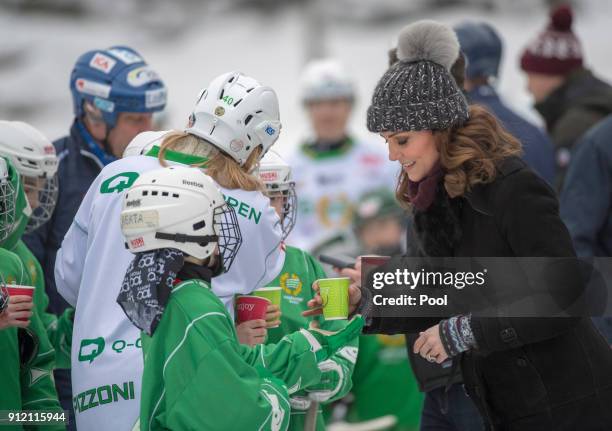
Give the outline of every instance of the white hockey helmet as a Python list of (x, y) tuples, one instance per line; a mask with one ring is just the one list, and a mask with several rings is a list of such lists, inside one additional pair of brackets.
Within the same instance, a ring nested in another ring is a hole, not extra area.
[(123, 153), (122, 158), (131, 157), (129, 156), (145, 155), (155, 144), (159, 143), (161, 137), (160, 132), (156, 131), (146, 131), (142, 132), (135, 136), (125, 149)]
[(302, 102), (306, 104), (313, 102), (336, 99), (346, 99), (353, 102), (355, 96), (355, 92), (353, 83), (349, 75), (341, 63), (333, 59), (320, 59), (311, 61), (307, 64), (301, 77), (301, 94)]
[(126, 240), (127, 249), (135, 253), (164, 248), (173, 248), (199, 259), (204, 259), (212, 255), (218, 245), (225, 272), (229, 269), (237, 253), (242, 241), (239, 225), (233, 208), (225, 203), (223, 196), (212, 179), (199, 169), (180, 166), (167, 167), (142, 174), (125, 194), (121, 216), (121, 228)]
[(291, 166), (281, 158), (279, 154), (272, 150), (265, 155), (260, 162), (257, 173), (259, 177), (266, 187), (266, 195), (270, 198), (282, 197), (285, 198), (280, 216), (283, 235), (283, 240), (285, 240), (295, 225), (297, 216), (297, 198), (295, 188), (295, 182), (291, 181)]
[(208, 87), (201, 92), (193, 112), (190, 117), (190, 126), (184, 131), (204, 139), (234, 159), (242, 166), (256, 147), (262, 146), (262, 157), (279, 137), (281, 126), (278, 101), (275, 91), (270, 87), (261, 85), (258, 81), (239, 72), (230, 72), (219, 76), (212, 81)]
[(3, 157), (0, 157), (0, 242), (4, 241), (9, 236), (12, 231), (15, 217), (15, 201), (16, 197), (14, 188), (10, 180), (10, 175), (7, 163)]
[(0, 121), (0, 156), (6, 157), (10, 161), (22, 178), (25, 192), (38, 192), (38, 205), (33, 211), (26, 228), (26, 232), (31, 232), (50, 219), (57, 201), (58, 191), (57, 173), (58, 165), (58, 159), (53, 145), (43, 134), (33, 127), (26, 123), (17, 121)]

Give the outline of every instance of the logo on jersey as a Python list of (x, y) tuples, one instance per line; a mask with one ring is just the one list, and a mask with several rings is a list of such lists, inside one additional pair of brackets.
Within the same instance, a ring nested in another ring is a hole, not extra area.
[(104, 351), (105, 345), (105, 341), (103, 337), (99, 337), (94, 339), (82, 339), (79, 350), (78, 359), (79, 362), (87, 362), (92, 363), (94, 359), (100, 355)]
[(324, 196), (317, 202), (316, 209), (321, 224), (326, 228), (347, 228), (352, 221), (353, 215), (353, 205), (345, 194), (342, 194), (337, 196)]
[(123, 172), (109, 178), (102, 183), (100, 189), (100, 193), (106, 194), (115, 192), (120, 193), (124, 190), (132, 186), (132, 185), (136, 180), (139, 176), (139, 174), (135, 172)]
[(128, 381), (121, 384), (116, 384), (114, 383), (101, 386), (84, 391), (74, 396), (72, 400), (74, 409), (76, 413), (81, 413), (91, 408), (94, 408), (106, 404), (117, 402), (124, 400), (135, 400), (135, 390), (133, 381)]
[(292, 296), (297, 296), (301, 293), (303, 284), (297, 274), (293, 273), (292, 274), (288, 273), (283, 273), (279, 279), (280, 285), (284, 292)]

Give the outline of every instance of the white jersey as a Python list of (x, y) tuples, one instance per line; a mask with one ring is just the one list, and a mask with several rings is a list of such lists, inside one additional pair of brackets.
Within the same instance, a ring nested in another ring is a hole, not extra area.
[(385, 188), (394, 191), (399, 171), (399, 165), (389, 161), (386, 145), (371, 145), (349, 139), (340, 150), (323, 154), (311, 154), (304, 145), (289, 159), (292, 170), (292, 178), (295, 182), (298, 201), (298, 212), (296, 224), (288, 239), (288, 244), (310, 251), (339, 234), (350, 233), (354, 208), (361, 195), (374, 189)]
[[(57, 255), (55, 274), (58, 292), (76, 309), (72, 345), (72, 376), (73, 402), (78, 430), (131, 430), (139, 415), (141, 379), (143, 368), (140, 332), (128, 319), (116, 301), (127, 267), (135, 256), (126, 249), (120, 226), (123, 194), (141, 173), (160, 168), (157, 158), (146, 156), (135, 156), (118, 160), (105, 167), (91, 186), (81, 205)], [(212, 288), (228, 308), (232, 308), (234, 293), (248, 293), (273, 281), (284, 265), (284, 254), (280, 246), (281, 232), (278, 217), (263, 194), (236, 189), (229, 190), (220, 188), (228, 203), (235, 207), (243, 241), (229, 272), (213, 279)]]

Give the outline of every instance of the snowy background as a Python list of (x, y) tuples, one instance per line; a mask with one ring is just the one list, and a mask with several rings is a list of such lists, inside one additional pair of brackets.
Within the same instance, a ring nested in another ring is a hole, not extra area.
[[(299, 78), (301, 69), (309, 57), (326, 55), (339, 58), (347, 67), (356, 82), (359, 94), (352, 122), (352, 129), (357, 135), (377, 140), (365, 130), (365, 112), (374, 86), (386, 68), (387, 52), (401, 27), (412, 21), (427, 18), (453, 24), (466, 20), (485, 20), (497, 28), (504, 40), (505, 47), (499, 90), (509, 103), (537, 123), (540, 119), (530, 108), (531, 100), (525, 89), (525, 80), (518, 67), (518, 57), (522, 49), (548, 22), (546, 2), (539, 0), (474, 0), (461, 2), (450, 0), (317, 0), (306, 1), (248, 0), (178, 0), (172, 1), (134, 0), (0, 0), (0, 119), (28, 121), (53, 140), (66, 133), (73, 119), (68, 82), (71, 69), (77, 57), (87, 50), (121, 43), (136, 48), (163, 78), (169, 89), (169, 103), (163, 120), (165, 128), (182, 127), (199, 91), (216, 75), (234, 69), (240, 70), (275, 88), (280, 98), (283, 131), (276, 149), (286, 155), (309, 132), (299, 100)], [(612, 0), (575, 0), (574, 30), (582, 41), (587, 65), (602, 78), (612, 83)]]

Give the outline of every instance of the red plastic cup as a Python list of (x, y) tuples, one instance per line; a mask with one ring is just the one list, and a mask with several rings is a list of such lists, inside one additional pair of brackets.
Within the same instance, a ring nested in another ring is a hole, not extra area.
[(246, 295), (248, 296), (238, 296), (236, 303), (236, 311), (238, 323), (242, 323), (247, 321), (260, 319), (265, 320), (266, 313), (268, 305), (272, 302), (266, 298)]
[(362, 256), (361, 257), (362, 263), (362, 267), (366, 265), (375, 267), (383, 265), (387, 263), (391, 258), (391, 256), (368, 255), (364, 255)]
[[(20, 296), (18, 295), (28, 296), (31, 298), (33, 298), (35, 287), (31, 286), (13, 285), (7, 285), (6, 288), (10, 296)], [(27, 321), (29, 320), (26, 318), (21, 318), (16, 320)]]

